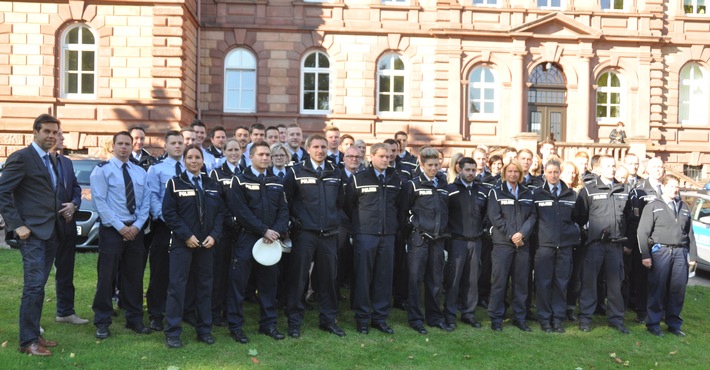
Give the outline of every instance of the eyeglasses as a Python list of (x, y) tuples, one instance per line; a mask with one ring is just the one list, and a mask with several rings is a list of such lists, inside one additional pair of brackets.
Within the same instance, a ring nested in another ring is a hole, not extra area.
[(281, 154), (275, 154), (270, 157), (275, 158), (282, 158), (287, 157), (287, 155)]
[(348, 155), (344, 156), (344, 158), (349, 159), (362, 159), (362, 156), (361, 156)]

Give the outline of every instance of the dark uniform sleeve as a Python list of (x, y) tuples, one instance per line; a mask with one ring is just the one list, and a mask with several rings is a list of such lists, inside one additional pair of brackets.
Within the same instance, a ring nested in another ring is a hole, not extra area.
[(414, 203), (414, 190), (412, 182), (408, 180), (408, 182), (404, 184), (403, 188), (400, 194), (400, 206), (398, 210), (399, 216), (401, 235), (406, 236), (411, 232), (412, 228), (416, 226), (411, 224), (408, 219), (412, 207)]
[(282, 237), (288, 232), (289, 212), (288, 203), (286, 199), (285, 192), (280, 198), (280, 200), (277, 212), (277, 216), (275, 220), (274, 225), (270, 228), (278, 233)]
[(6, 223), (8, 230), (14, 230), (24, 225), (17, 210), (14, 205), (13, 194), (23, 180), (25, 175), (25, 164), (19, 153), (12, 153), (5, 165), (0, 181), (0, 211)]
[(487, 214), (490, 221), (492, 225), (509, 239), (513, 238), (511, 237), (519, 230), (511, 230), (514, 228), (511, 228), (505, 219), (502, 214), (502, 210), (497, 200), (495, 193), (495, 189), (491, 189), (488, 196), (488, 201)]
[(186, 241), (191, 238), (194, 234), (189, 228), (189, 227), (182, 219), (179, 213), (180, 211), (178, 207), (177, 196), (174, 191), (175, 187), (174, 178), (166, 182), (166, 188), (162, 206), (162, 214), (166, 224), (177, 237), (180, 241)]
[(576, 201), (575, 207), (576, 215), (576, 223), (580, 226), (580, 230), (588, 223), (589, 213), (589, 209), (587, 196), (588, 192), (586, 188), (582, 188), (580, 191)]
[(344, 194), (343, 211), (348, 219), (352, 219), (354, 210), (357, 206), (357, 202), (355, 182), (354, 173), (350, 180), (344, 186)]
[(652, 204), (647, 205), (649, 206), (644, 207), (640, 220), (637, 231), (638, 244), (642, 259), (646, 259), (651, 258), (650, 247), (648, 243), (648, 240), (652, 233), (654, 229), (655, 223), (655, 218), (654, 214), (655, 206)]
[(284, 190), (286, 198), (290, 212), (290, 214), (294, 214), (293, 205), (294, 204), (293, 200), (296, 195), (297, 190), (294, 170), (293, 166), (287, 170), (283, 180)]
[[(255, 215), (249, 207), (244, 193), (244, 189), (239, 185), (239, 181), (235, 178), (232, 182), (228, 197), (228, 206), (231, 213), (236, 217), (237, 221), (245, 230), (260, 236), (263, 236), (270, 227)], [(261, 201), (269, 201), (265, 199)]]
[(535, 230), (535, 226), (537, 221), (537, 215), (534, 204), (533, 202), (533, 208), (528, 218), (524, 222), (519, 231), (526, 239), (530, 237)]
[[(225, 217), (228, 217), (228, 213), (224, 204), (225, 203), (220, 203), (215, 216), (214, 221), (213, 228), (209, 234), (215, 241), (215, 243), (220, 240), (223, 233), (224, 223)], [(220, 199), (225, 199), (224, 191), (221, 184), (215, 179), (215, 187), (218, 191), (220, 195)]]

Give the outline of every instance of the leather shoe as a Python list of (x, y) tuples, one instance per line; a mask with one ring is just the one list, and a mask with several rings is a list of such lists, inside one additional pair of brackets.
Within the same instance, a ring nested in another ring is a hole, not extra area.
[(420, 334), (425, 335), (428, 333), (424, 326), (420, 324), (416, 324), (418, 325), (413, 325), (411, 326), (412, 328), (413, 329)]
[(630, 333), (628, 329), (622, 324), (609, 324), (609, 327), (616, 329), (618, 331), (623, 334), (628, 334)]
[(669, 328), (668, 331), (673, 334), (679, 337), (685, 337), (686, 335), (684, 332), (677, 328)]
[(532, 330), (525, 322), (526, 321), (513, 321), (513, 325), (515, 326), (522, 331), (529, 332), (533, 331)]
[(151, 329), (143, 325), (143, 323), (138, 323), (136, 324), (126, 324), (126, 326), (125, 327), (129, 329), (138, 334), (149, 334), (152, 332)]
[(566, 312), (566, 317), (568, 321), (575, 322), (577, 321), (577, 317), (575, 316), (574, 309), (567, 309)]
[(163, 329), (162, 320), (156, 319), (152, 319), (149, 324), (149, 328), (154, 331), (159, 331), (157, 332), (163, 331)]
[(635, 319), (634, 321), (637, 323), (642, 324), (644, 324), (646, 320), (646, 316), (644, 316), (638, 315)]
[(51, 356), (52, 354), (51, 352), (40, 344), (39, 341), (36, 341), (25, 347), (20, 348), (20, 352), (23, 353), (36, 356)]
[(230, 336), (237, 342), (244, 344), (248, 343), (249, 341), (248, 337), (245, 335), (242, 329), (237, 329), (233, 331), (230, 331)]
[(203, 334), (197, 336), (197, 340), (200, 342), (207, 343), (205, 344), (211, 345), (215, 343), (215, 338), (210, 334)]
[(371, 323), (371, 327), (376, 329), (381, 332), (387, 334), (394, 334), (394, 330), (385, 322), (383, 321), (379, 321), (381, 322), (373, 322)]
[(369, 334), (369, 328), (367, 324), (365, 323), (359, 323), (356, 325), (356, 329), (358, 333), (363, 334)]
[(347, 334), (334, 322), (333, 322), (326, 324), (322, 324), (320, 325), (320, 329), (324, 331), (329, 332), (336, 335), (340, 337), (343, 337)]
[(664, 337), (664, 335), (660, 328), (656, 327), (651, 327), (653, 328), (647, 328), (647, 331), (653, 335), (656, 336), (660, 337)]
[(109, 330), (108, 327), (97, 327), (95, 334), (95, 337), (99, 339), (105, 339), (109, 337), (111, 335)]
[(47, 340), (41, 336), (40, 336), (38, 340), (39, 344), (44, 347), (47, 348), (55, 347), (59, 344), (55, 341), (51, 341)]
[(481, 328), (481, 324), (472, 317), (465, 317), (461, 319), (461, 321), (472, 326), (474, 328)]
[(84, 319), (79, 317), (75, 314), (71, 314), (73, 315), (63, 316), (64, 317), (57, 316), (56, 318), (56, 322), (63, 323), (68, 323), (80, 325), (89, 323), (89, 320)]
[(491, 323), (491, 329), (494, 331), (499, 331), (499, 332), (503, 330), (502, 327), (501, 323), (493, 322), (495, 323)]
[(265, 328), (261, 328), (259, 329), (259, 333), (266, 335), (274, 339), (275, 340), (281, 340), (285, 338), (285, 336), (277, 330), (275, 326), (270, 326), (272, 327)]
[(444, 322), (440, 322), (436, 324), (430, 326), (435, 327), (447, 332), (452, 332), (453, 330), (453, 328), (452, 328)]
[(553, 324), (552, 328), (553, 332), (558, 333), (565, 333), (565, 329), (563, 328), (561, 324)]
[(168, 348), (178, 348), (182, 347), (182, 342), (180, 338), (181, 337), (173, 336), (171, 337), (166, 337), (166, 344)]
[(300, 333), (300, 327), (298, 326), (293, 325), (288, 327), (287, 332), (288, 336), (289, 336), (293, 338), (299, 338), (301, 334)]
[(590, 332), (591, 330), (590, 325), (588, 324), (584, 324), (580, 323), (579, 326), (579, 330), (583, 332)]

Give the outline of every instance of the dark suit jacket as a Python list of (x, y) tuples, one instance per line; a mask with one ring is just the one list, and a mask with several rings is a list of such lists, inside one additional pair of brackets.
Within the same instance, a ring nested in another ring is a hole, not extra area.
[[(59, 195), (59, 200), (60, 204), (70, 202), (75, 204), (78, 213), (81, 202), (81, 188), (75, 175), (72, 161), (68, 158), (61, 155), (57, 155), (58, 169), (60, 172), (60, 178), (63, 182), (62, 192)], [(77, 213), (75, 213), (70, 222), (65, 222), (65, 229), (67, 233), (76, 233), (76, 219)], [(60, 217), (60, 222), (64, 219)]]
[(0, 179), (0, 212), (3, 216), (9, 229), (14, 230), (23, 225), (28, 227), (31, 231), (33, 236), (46, 241), (51, 238), (58, 221), (58, 211), (61, 207), (58, 196), (53, 187), (49, 171), (32, 145), (10, 154)]

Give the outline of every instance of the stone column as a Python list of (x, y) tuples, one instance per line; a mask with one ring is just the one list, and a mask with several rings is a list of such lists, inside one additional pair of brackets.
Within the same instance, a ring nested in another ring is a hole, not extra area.
[(589, 132), (591, 123), (591, 106), (590, 101), (591, 97), (590, 93), (591, 89), (590, 76), (590, 56), (581, 55), (577, 64), (578, 68), (578, 85), (577, 83), (578, 107), (573, 111), (567, 111), (567, 127), (566, 131), (567, 135), (566, 141), (577, 142), (586, 142), (590, 141)]
[(526, 91), (524, 83), (524, 70), (523, 59), (525, 54), (517, 53), (512, 56), (511, 70), (512, 76), (511, 80), (510, 99), (510, 104), (501, 104), (501, 106), (509, 108), (510, 120), (507, 125), (507, 137), (511, 138), (521, 133), (526, 127), (526, 118), (527, 108), (525, 103), (527, 100), (525, 96)]

